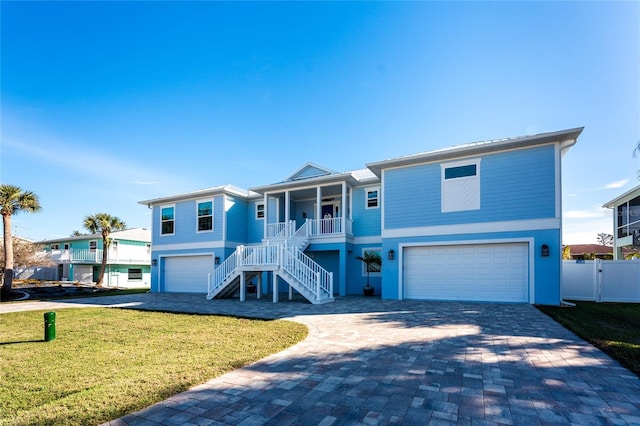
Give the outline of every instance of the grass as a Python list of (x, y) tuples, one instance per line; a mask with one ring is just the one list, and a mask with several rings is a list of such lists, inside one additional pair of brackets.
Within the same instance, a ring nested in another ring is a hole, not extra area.
[(0, 424), (25, 425), (74, 425), (97, 424), (114, 419), (143, 408), (177, 393), (282, 350), (304, 339), (307, 334), (306, 326), (288, 321), (264, 321), (215, 316), (177, 314), (106, 308), (60, 309), (56, 314), (57, 339), (49, 342), (43, 342), (43, 311), (8, 313), (0, 315)]
[(576, 306), (571, 308), (563, 307), (538, 306), (539, 309), (579, 336), (601, 349), (619, 362), (640, 377), (640, 304), (576, 302)]

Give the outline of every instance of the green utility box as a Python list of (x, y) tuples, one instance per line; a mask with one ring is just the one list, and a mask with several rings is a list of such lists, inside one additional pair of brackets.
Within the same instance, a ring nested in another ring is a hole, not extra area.
[(55, 339), (56, 335), (56, 326), (55, 322), (56, 318), (56, 312), (46, 312), (44, 315), (44, 341), (50, 341)]

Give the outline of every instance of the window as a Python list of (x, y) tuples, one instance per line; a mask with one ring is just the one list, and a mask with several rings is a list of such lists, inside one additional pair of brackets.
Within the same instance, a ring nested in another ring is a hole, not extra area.
[(71, 246), (70, 243), (65, 243), (64, 246), (64, 250), (69, 250), (70, 246)]
[(197, 223), (198, 221), (197, 230), (198, 232), (207, 231), (211, 231), (213, 228), (213, 218), (212, 209), (213, 201), (203, 201), (197, 203)]
[(60, 246), (59, 244), (51, 244), (50, 247), (51, 250), (59, 250)]
[(143, 277), (142, 274), (142, 269), (140, 268), (129, 268), (128, 271), (128, 280), (131, 281), (141, 281)]
[(378, 208), (379, 206), (379, 187), (374, 187), (376, 188), (368, 188), (365, 190), (366, 198), (366, 204), (365, 208), (367, 209)]
[(616, 207), (618, 219), (617, 222), (617, 237), (622, 238), (627, 236), (634, 235), (634, 232), (640, 232), (640, 196)]
[(473, 160), (468, 160), (464, 162), (460, 162), (441, 164), (442, 177), (441, 182), (442, 195), (441, 204), (441, 209), (442, 213), (449, 212), (476, 210), (480, 209), (480, 158)]
[(263, 202), (261, 203), (256, 203), (256, 219), (263, 219), (265, 214), (265, 206)]
[(91, 252), (95, 252), (97, 249), (97, 240), (90, 240), (89, 243), (89, 249)]
[(173, 206), (169, 207), (165, 207), (161, 208), (161, 235), (170, 235), (174, 234), (174, 209), (176, 209)]
[(368, 263), (362, 262), (362, 275), (366, 277), (368, 273), (370, 276), (380, 276), (382, 264), (381, 266), (381, 249), (377, 248), (367, 248), (362, 250), (362, 258), (366, 259), (368, 254), (371, 255), (377, 255), (378, 259), (380, 259), (380, 263)]

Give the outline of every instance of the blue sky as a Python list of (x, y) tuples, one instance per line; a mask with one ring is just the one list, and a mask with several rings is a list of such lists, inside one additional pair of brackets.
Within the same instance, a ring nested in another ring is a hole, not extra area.
[(639, 184), (640, 159), (631, 155), (640, 138), (640, 3), (636, 2), (277, 2), (191, 2), (0, 2), (0, 95), (0, 181), (20, 186), (41, 196), (42, 213), (14, 215), (14, 234), (36, 240), (63, 237), (81, 229), (84, 216), (104, 211), (122, 218), (129, 227), (150, 227), (150, 211), (138, 201), (230, 183), (246, 188), (279, 181), (309, 161), (340, 172), (364, 167), (365, 163), (463, 143), (586, 126), (581, 138), (563, 159), (564, 243), (595, 243), (597, 232), (612, 232), (611, 212), (601, 205)]

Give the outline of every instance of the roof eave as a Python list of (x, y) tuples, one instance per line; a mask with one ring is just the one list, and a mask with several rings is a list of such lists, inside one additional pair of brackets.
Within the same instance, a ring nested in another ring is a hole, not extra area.
[(634, 198), (636, 197), (632, 197), (637, 190), (638, 194), (636, 195), (640, 195), (640, 185), (638, 185), (623, 194), (608, 202), (603, 205), (604, 208), (609, 208), (611, 209), (624, 200), (630, 197)]
[(289, 189), (305, 188), (319, 184), (324, 184), (338, 182), (346, 182), (352, 185), (356, 185), (360, 182), (349, 172), (344, 173), (338, 173), (330, 175), (324, 175), (322, 176), (283, 182), (250, 188), (251, 191), (261, 194), (276, 192)]
[(440, 161), (494, 152), (504, 151), (509, 149), (520, 148), (556, 142), (563, 144), (563, 148), (566, 149), (575, 144), (584, 127), (583, 127), (507, 139), (484, 143), (480, 141), (475, 144), (469, 144), (442, 150), (438, 150), (387, 160), (365, 164), (374, 174), (380, 177), (382, 169), (386, 168), (407, 166), (417, 164)]
[(228, 185), (223, 186), (219, 186), (171, 196), (139, 201), (138, 204), (145, 205), (149, 207), (154, 205), (170, 203), (219, 195), (225, 194), (242, 197), (243, 198), (249, 198), (252, 194), (248, 191)]

